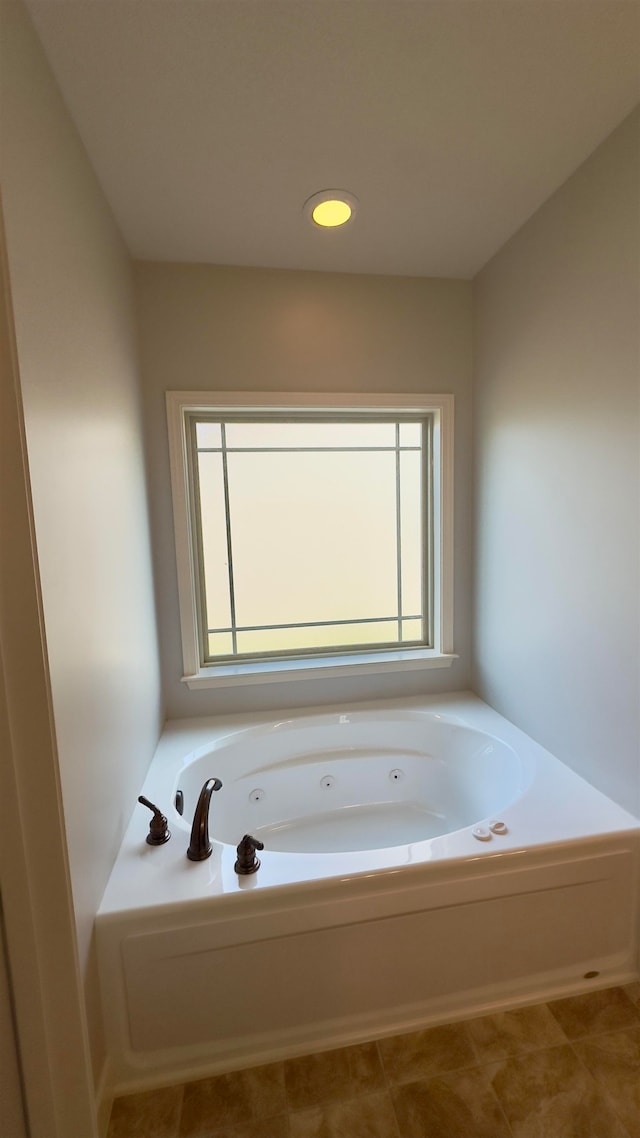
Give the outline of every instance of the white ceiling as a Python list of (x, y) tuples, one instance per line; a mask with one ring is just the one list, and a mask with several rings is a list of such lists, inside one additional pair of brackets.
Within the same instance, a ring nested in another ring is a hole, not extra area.
[[(640, 100), (640, 3), (636, 0), (100, 0), (28, 0), (29, 9), (71, 112), (132, 255), (146, 259), (392, 274), (471, 277)], [(303, 217), (302, 204), (312, 193), (328, 187), (348, 188), (360, 199), (358, 217), (343, 231), (319, 232)]]

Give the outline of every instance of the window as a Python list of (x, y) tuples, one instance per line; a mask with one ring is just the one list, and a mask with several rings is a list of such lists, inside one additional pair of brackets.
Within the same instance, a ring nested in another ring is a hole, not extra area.
[(309, 396), (171, 392), (167, 395), (185, 678), (191, 686), (238, 682), (270, 682), (328, 669), (373, 670), (451, 662), (451, 519), (452, 397)]

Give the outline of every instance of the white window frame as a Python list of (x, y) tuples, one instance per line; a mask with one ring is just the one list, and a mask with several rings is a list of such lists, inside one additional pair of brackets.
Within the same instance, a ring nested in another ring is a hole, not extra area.
[[(192, 392), (170, 391), (166, 394), (179, 601), (184, 674), (182, 680), (192, 689), (241, 684), (255, 684), (423, 668), (448, 667), (456, 657), (453, 651), (453, 436), (454, 396), (449, 394), (424, 395), (410, 394), (332, 394), (272, 392)], [(393, 412), (433, 416), (433, 647), (387, 649), (356, 653), (299, 657), (264, 661), (250, 660), (219, 664), (201, 662), (198, 622), (198, 589), (189, 494), (189, 447), (188, 416), (197, 413), (228, 415), (235, 413), (259, 415), (276, 410), (284, 415), (299, 412), (335, 413), (337, 418), (349, 412)]]

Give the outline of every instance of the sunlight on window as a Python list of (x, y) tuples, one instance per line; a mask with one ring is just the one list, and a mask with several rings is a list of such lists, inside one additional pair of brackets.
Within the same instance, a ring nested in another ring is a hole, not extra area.
[(425, 643), (428, 636), (425, 617), (426, 569), (425, 541), (427, 420), (253, 421), (198, 420), (194, 424), (202, 599), (206, 620), (205, 655), (210, 661), (222, 659)]

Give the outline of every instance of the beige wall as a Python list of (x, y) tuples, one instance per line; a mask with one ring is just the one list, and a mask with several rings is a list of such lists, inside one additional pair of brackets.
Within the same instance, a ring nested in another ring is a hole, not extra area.
[[(165, 698), (169, 718), (248, 708), (263, 709), (466, 687), (469, 673), (469, 554), (471, 325), (470, 282), (234, 268), (139, 263), (135, 266), (148, 446), (159, 621)], [(453, 392), (456, 397), (456, 508), (455, 650), (460, 657), (451, 670), (408, 672), (342, 680), (302, 681), (236, 689), (190, 691), (180, 681), (182, 669), (164, 392), (171, 389), (348, 392)]]
[(161, 713), (130, 267), (128, 257), (22, 5), (2, 1), (2, 103), (3, 187), (7, 239), (54, 710), (81, 967), (83, 973), (95, 1067), (101, 1066), (102, 1044), (92, 944), (92, 923), (124, 830), (157, 739)]
[(613, 798), (636, 813), (640, 808), (639, 666), (639, 413), (639, 114), (635, 113), (605, 142), (484, 269), (475, 282), (475, 533), (475, 687), (484, 698)]
[(0, 896), (0, 1101), (2, 1105), (3, 1126), (9, 1138), (27, 1138), (25, 1123), (17, 1040), (14, 1025), (10, 980), (4, 942), (5, 936), (1, 900)]

